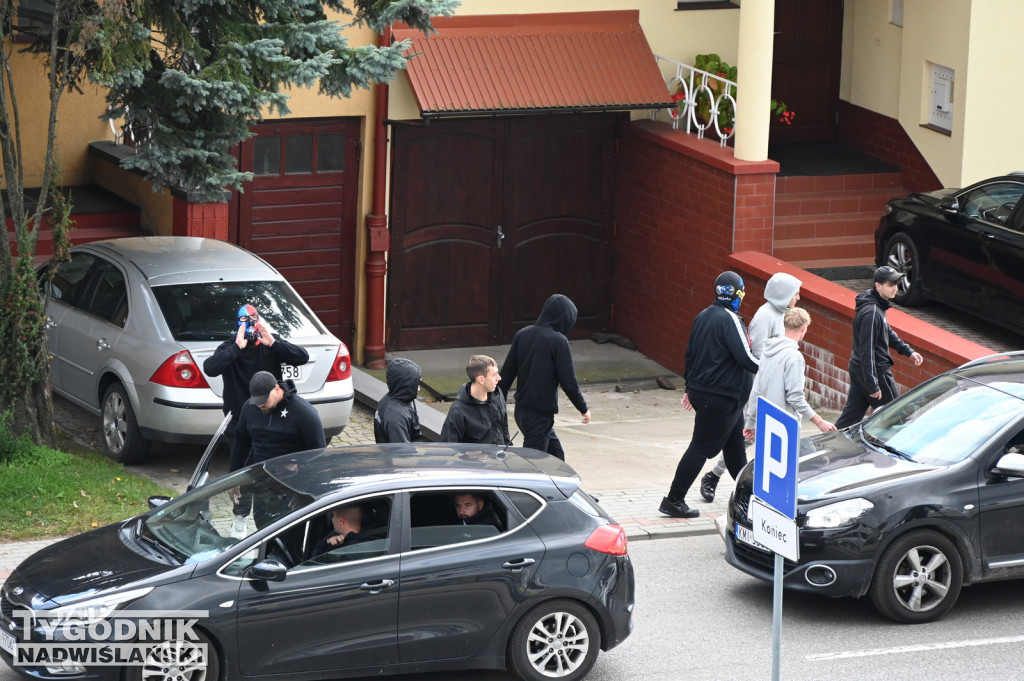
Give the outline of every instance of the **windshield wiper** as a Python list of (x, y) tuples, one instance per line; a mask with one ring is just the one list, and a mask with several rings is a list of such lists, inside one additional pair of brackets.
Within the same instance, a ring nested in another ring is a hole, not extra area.
[(865, 434), (863, 428), (861, 431), (861, 439), (867, 444), (884, 450), (902, 459), (909, 461), (913, 460), (909, 455), (891, 446)]
[(150, 552), (163, 559), (169, 564), (176, 565), (180, 565), (181, 563), (173, 552), (154, 537), (148, 536), (144, 530), (144, 519), (140, 518), (135, 527), (135, 538), (139, 540), (139, 544), (150, 550)]

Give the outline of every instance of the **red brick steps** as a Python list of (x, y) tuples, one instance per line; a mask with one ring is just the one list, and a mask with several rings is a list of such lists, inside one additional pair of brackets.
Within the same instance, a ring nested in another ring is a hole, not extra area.
[(901, 185), (901, 173), (876, 173), (872, 174), (778, 177), (776, 185), (773, 249), (772, 255), (800, 267), (861, 266), (869, 267), (874, 262), (874, 245), (873, 236), (886, 201), (908, 193)]

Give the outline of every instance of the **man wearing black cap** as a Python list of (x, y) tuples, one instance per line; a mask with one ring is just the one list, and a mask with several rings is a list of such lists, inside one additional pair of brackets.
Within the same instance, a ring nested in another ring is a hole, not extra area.
[(326, 447), (326, 443), (319, 413), (305, 399), (299, 396), (292, 380), (278, 381), (270, 372), (262, 371), (255, 374), (249, 384), (250, 399), (242, 406), (234, 445), (232, 449), (230, 470), (235, 470), (249, 463), (257, 463), (285, 454)]
[[(326, 443), (319, 413), (303, 398), (299, 396), (292, 380), (278, 381), (274, 375), (266, 371), (260, 371), (253, 376), (248, 385), (250, 397), (242, 406), (231, 452), (230, 470), (234, 471), (244, 465), (261, 462), (283, 455), (308, 450), (324, 448)], [(265, 501), (258, 495), (253, 495), (253, 516), (258, 528), (265, 526), (270, 519)], [(242, 489), (233, 493), (237, 504), (242, 496)]]
[(887, 322), (886, 311), (898, 291), (898, 282), (904, 275), (893, 267), (883, 266), (876, 269), (873, 278), (873, 288), (856, 295), (853, 328), (853, 343), (849, 366), (850, 383), (847, 401), (842, 413), (835, 423), (837, 428), (844, 428), (862, 420), (870, 406), (876, 408), (894, 400), (898, 392), (891, 368), (894, 363), (890, 353), (890, 346), (899, 353), (910, 358), (915, 366), (921, 365), (924, 358), (896, 335)]
[(716, 301), (698, 314), (693, 323), (685, 354), (684, 377), (687, 389), (682, 400), (683, 408), (695, 411), (694, 428), (690, 443), (680, 460), (668, 494), (661, 502), (659, 512), (676, 518), (696, 518), (700, 512), (686, 504), (685, 496), (707, 461), (722, 451), (728, 472), (735, 478), (747, 462), (743, 434), (743, 412), (759, 362), (751, 351), (746, 330), (737, 313), (745, 292), (743, 279), (735, 272), (728, 271), (719, 275), (715, 284)]

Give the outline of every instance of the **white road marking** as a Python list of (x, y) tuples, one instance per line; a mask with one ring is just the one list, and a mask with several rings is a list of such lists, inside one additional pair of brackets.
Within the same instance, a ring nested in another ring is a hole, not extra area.
[(952, 649), (1024, 642), (1024, 636), (1009, 636), (981, 639), (943, 642), (930, 644), (922, 644), (884, 648), (818, 654), (805, 656), (805, 661), (827, 661), (843, 659), (912, 653), (944, 649)]

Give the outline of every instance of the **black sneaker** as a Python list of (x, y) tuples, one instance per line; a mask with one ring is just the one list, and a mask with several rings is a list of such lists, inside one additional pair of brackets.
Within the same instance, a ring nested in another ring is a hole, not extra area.
[(712, 472), (708, 472), (702, 477), (700, 489), (700, 493), (703, 499), (708, 502), (712, 502), (714, 500), (716, 491), (720, 478)]
[(699, 510), (690, 508), (682, 499), (676, 502), (670, 501), (668, 497), (664, 497), (659, 508), (659, 512), (668, 516), (678, 518), (695, 518), (699, 516)]

